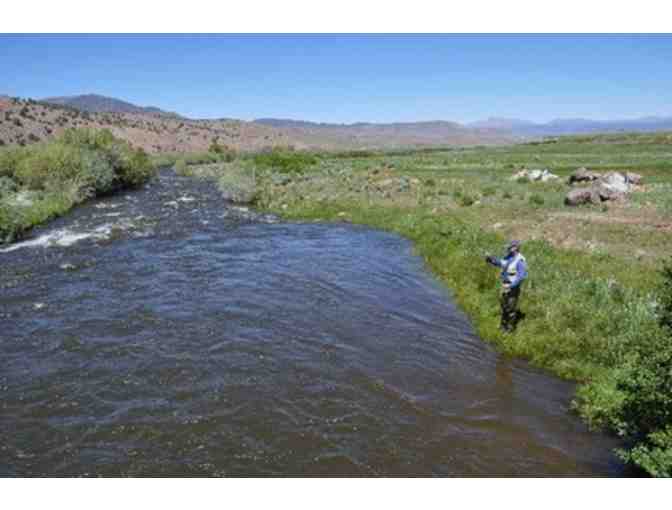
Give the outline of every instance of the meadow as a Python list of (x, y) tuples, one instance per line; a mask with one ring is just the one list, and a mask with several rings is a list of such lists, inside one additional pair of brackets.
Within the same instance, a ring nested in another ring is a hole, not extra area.
[[(519, 357), (560, 376), (580, 382), (573, 408), (593, 427), (620, 435), (626, 447), (618, 454), (656, 476), (672, 476), (672, 320), (665, 321), (672, 311), (672, 269), (668, 254), (672, 252), (672, 134), (652, 134), (567, 137), (511, 146), (454, 148), (387, 152), (355, 151), (327, 154), (277, 152), (181, 170), (189, 175), (219, 179), (220, 189), (246, 189), (242, 200), (292, 221), (353, 222), (395, 232), (411, 239), (430, 270), (451, 289), (457, 302), (468, 313), (479, 335), (507, 355)], [(520, 305), (525, 315), (515, 334), (507, 335), (499, 332), (497, 272), (483, 262), (486, 253), (501, 253), (506, 239), (520, 238), (531, 270)], [(580, 207), (566, 207), (567, 177), (580, 166), (596, 172), (629, 171), (643, 175), (643, 183), (624, 200)], [(560, 178), (544, 183), (510, 178), (522, 169), (547, 169)]]

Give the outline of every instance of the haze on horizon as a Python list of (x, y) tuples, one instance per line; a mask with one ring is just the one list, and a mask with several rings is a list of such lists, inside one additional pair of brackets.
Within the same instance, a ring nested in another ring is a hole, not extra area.
[(25, 71), (6, 73), (0, 79), (0, 94), (37, 98), (94, 93), (119, 98), (139, 105), (154, 106), (194, 118), (286, 118), (335, 123), (447, 120), (466, 123), (497, 116), (545, 123), (556, 118), (625, 119), (649, 116), (672, 116), (672, 35), (509, 35), (393, 35), (217, 35), (168, 36), (92, 35), (0, 35), (0, 67)]

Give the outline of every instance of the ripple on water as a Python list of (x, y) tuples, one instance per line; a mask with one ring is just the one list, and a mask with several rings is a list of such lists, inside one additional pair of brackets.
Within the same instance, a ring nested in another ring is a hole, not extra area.
[[(623, 471), (611, 452), (616, 442), (589, 431), (567, 409), (573, 386), (500, 356), (476, 337), (467, 320), (411, 251), (410, 244), (396, 236), (359, 227), (265, 223), (248, 210), (227, 209), (213, 186), (165, 175), (143, 190), (87, 205), (35, 233), (34, 238), (3, 250), (3, 271), (12, 282), (0, 296), (3, 325), (0, 339), (2, 407), (0, 434), (6, 439), (0, 465), (2, 475), (191, 475), (195, 476), (256, 475), (619, 475)], [(91, 237), (111, 227), (108, 208), (121, 223), (142, 217), (141, 224), (104, 239)], [(134, 229), (147, 237), (134, 238)], [(177, 203), (166, 211), (166, 201)]]

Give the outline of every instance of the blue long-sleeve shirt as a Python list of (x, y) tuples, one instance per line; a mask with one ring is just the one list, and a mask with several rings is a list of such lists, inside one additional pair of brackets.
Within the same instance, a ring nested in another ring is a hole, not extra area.
[(527, 269), (527, 265), (525, 259), (521, 256), (516, 264), (516, 276), (509, 282), (509, 276), (506, 270), (511, 262), (519, 254), (509, 254), (504, 257), (495, 259), (497, 263), (496, 265), (502, 268), (502, 271), (500, 276), (503, 283), (509, 283), (511, 288), (514, 288), (520, 285), (528, 276)]

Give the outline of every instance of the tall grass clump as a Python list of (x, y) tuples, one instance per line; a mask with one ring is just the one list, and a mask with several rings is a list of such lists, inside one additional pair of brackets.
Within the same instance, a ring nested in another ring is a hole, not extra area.
[(256, 167), (263, 170), (270, 170), (277, 173), (290, 174), (299, 174), (303, 173), (312, 166), (318, 163), (318, 159), (315, 155), (308, 153), (277, 149), (268, 152), (257, 154), (252, 158)]
[(10, 148), (0, 151), (0, 175), (5, 190), (0, 197), (0, 241), (10, 241), (33, 226), (63, 213), (76, 204), (90, 197), (112, 192), (119, 189), (139, 186), (154, 175), (154, 168), (147, 154), (141, 149), (134, 149), (125, 141), (115, 138), (109, 130), (69, 129), (56, 140), (31, 145), (27, 147)]
[[(635, 445), (632, 449), (619, 452), (622, 458), (639, 466), (653, 476), (672, 477), (672, 257), (664, 264), (657, 296), (656, 316), (658, 321), (657, 328), (650, 324), (635, 331), (623, 351), (620, 362), (612, 370), (581, 388), (578, 393), (581, 412), (590, 423), (610, 430), (624, 437)], [(629, 315), (634, 311), (626, 309), (625, 313)]]

